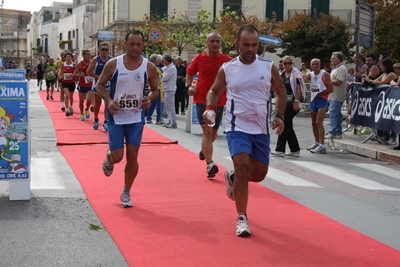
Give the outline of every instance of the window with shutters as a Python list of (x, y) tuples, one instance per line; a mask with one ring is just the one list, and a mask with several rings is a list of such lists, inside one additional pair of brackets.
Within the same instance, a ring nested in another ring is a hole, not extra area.
[(168, 16), (168, 0), (151, 0), (150, 3), (150, 16), (152, 19), (156, 19), (167, 18)]
[(317, 14), (321, 13), (325, 14), (329, 14), (329, 4), (330, 0), (312, 0), (311, 7), (311, 11), (312, 17), (316, 11)]
[(284, 0), (267, 0), (266, 5), (266, 16), (267, 18), (272, 19), (275, 17), (277, 21), (283, 21), (284, 17)]
[(223, 0), (223, 9), (227, 9), (225, 8), (229, 7), (230, 11), (235, 11), (240, 17), (242, 13), (242, 0)]

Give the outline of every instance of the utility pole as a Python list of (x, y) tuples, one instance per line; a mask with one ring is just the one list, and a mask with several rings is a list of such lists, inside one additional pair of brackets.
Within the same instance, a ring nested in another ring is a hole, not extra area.
[(2, 42), (3, 42), (2, 38), (3, 26), (4, 12), (3, 10), (4, 0), (0, 0), (1, 14), (1, 23), (0, 38), (0, 57), (2, 54), (2, 46), (3, 46)]

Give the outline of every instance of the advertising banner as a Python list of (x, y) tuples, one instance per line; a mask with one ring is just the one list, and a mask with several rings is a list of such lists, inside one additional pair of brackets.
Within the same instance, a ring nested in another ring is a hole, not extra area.
[[(29, 154), (30, 156), (28, 140), (29, 129), (28, 124), (28, 86), (26, 81), (6, 81), (0, 80), (0, 179), (8, 180), (15, 179), (29, 179)], [(0, 76), (4, 73), (0, 72)]]
[(358, 126), (366, 126), (375, 129), (391, 131), (392, 130), (399, 134), (400, 132), (400, 88), (397, 86), (383, 85), (379, 85), (364, 87), (360, 85), (355, 85), (352, 95), (351, 114), (351, 123)]

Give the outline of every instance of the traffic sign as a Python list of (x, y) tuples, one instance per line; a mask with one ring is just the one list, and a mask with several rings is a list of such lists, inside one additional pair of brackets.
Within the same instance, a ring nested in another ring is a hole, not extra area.
[(161, 32), (157, 29), (152, 29), (151, 31), (150, 29), (149, 36), (149, 40), (155, 42), (160, 41), (161, 37), (162, 37)]
[(259, 42), (265, 43), (268, 44), (272, 44), (278, 46), (280, 46), (282, 41), (281, 39), (276, 37), (260, 34), (259, 37)]

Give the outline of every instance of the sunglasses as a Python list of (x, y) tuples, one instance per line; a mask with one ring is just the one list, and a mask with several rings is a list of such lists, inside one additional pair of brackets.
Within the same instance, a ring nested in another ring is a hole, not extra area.
[(108, 51), (110, 49), (106, 48), (102, 48), (101, 51)]
[(292, 65), (294, 63), (292, 62), (283, 62), (282, 64), (286, 66), (287, 65)]

